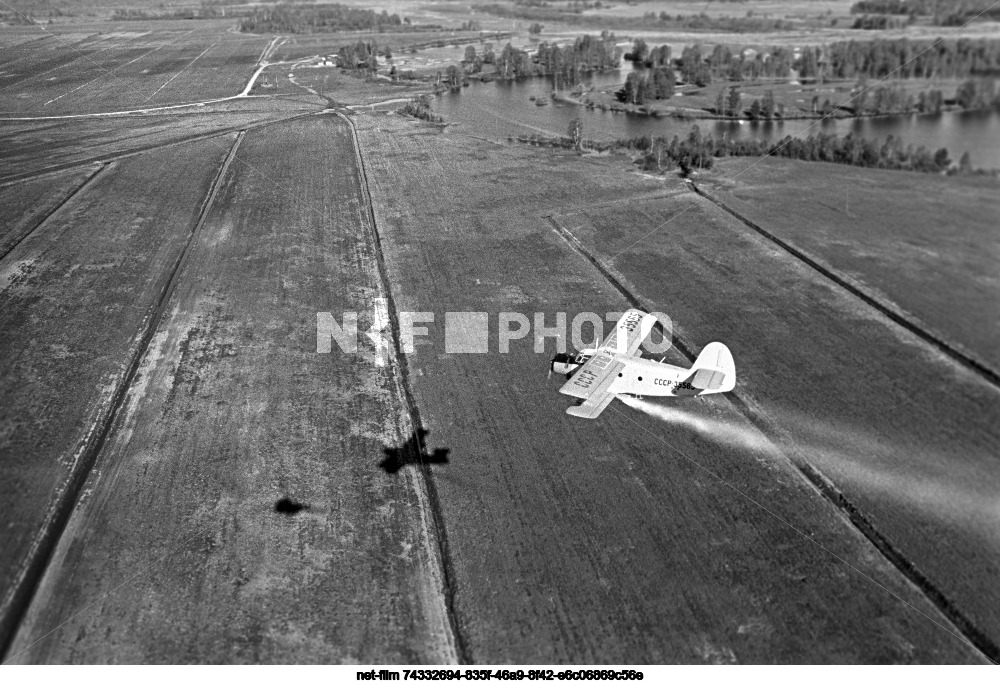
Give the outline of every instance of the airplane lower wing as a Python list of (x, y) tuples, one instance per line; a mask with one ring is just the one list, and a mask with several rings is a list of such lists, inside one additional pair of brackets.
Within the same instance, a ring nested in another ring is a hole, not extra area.
[(591, 419), (597, 418), (604, 409), (612, 402), (616, 395), (608, 392), (604, 392), (598, 396), (591, 397), (579, 405), (570, 406), (567, 410), (567, 414), (576, 417)]
[(596, 418), (615, 396), (607, 390), (625, 365), (617, 359), (607, 349), (601, 349), (584, 364), (560, 389), (560, 393), (586, 400), (583, 404), (569, 407), (566, 412), (574, 416), (588, 418)]
[(596, 353), (582, 366), (572, 376), (559, 390), (563, 394), (582, 399), (587, 399), (594, 395), (604, 392), (611, 384), (625, 365), (616, 359), (609, 350), (601, 349)]

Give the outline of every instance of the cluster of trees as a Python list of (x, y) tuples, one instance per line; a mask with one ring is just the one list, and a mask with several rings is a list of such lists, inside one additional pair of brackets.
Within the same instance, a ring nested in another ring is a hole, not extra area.
[(620, 53), (616, 47), (614, 35), (605, 31), (598, 37), (588, 35), (577, 38), (572, 46), (561, 47), (542, 42), (539, 46), (534, 60), (524, 51), (513, 48), (509, 42), (495, 59), (498, 77), (505, 79), (533, 75), (551, 75), (555, 77), (556, 88), (569, 87), (580, 82), (585, 72), (615, 68), (619, 63)]
[(465, 66), (466, 73), (479, 73), (482, 69), (482, 64), (492, 64), (496, 62), (496, 56), (494, 52), (492, 44), (488, 43), (483, 48), (483, 52), (477, 53), (474, 45), (467, 45), (465, 52), (463, 62)]
[(589, 2), (586, 0), (570, 0), (566, 5), (567, 10), (573, 12), (577, 12), (577, 13), (592, 9), (601, 9), (603, 6), (601, 0), (597, 0), (594, 2)]
[(811, 77), (819, 75), (822, 61), (822, 75), (838, 79), (863, 77), (880, 78), (893, 74), (897, 78), (959, 78), (982, 73), (994, 73), (1000, 69), (1000, 41), (984, 39), (962, 39), (939, 42), (935, 45), (930, 41), (913, 41), (904, 38), (895, 40), (843, 41), (833, 43), (823, 48), (804, 48), (799, 61), (800, 76)]
[(400, 113), (420, 119), (435, 123), (440, 123), (444, 120), (442, 117), (433, 113), (429, 97), (424, 94), (415, 98), (402, 107), (399, 111)]
[(675, 136), (670, 140), (663, 138), (636, 138), (618, 141), (615, 146), (645, 151), (641, 161), (645, 168), (663, 171), (678, 166), (685, 174), (694, 169), (710, 169), (716, 158), (731, 156), (775, 156), (808, 161), (820, 161), (864, 167), (939, 173), (947, 170), (951, 164), (946, 148), (942, 148), (933, 153), (922, 146), (915, 148), (912, 144), (904, 148), (901, 140), (890, 135), (883, 144), (849, 134), (843, 137), (822, 133), (804, 138), (786, 137), (775, 143), (752, 139), (715, 138), (710, 135), (703, 135), (695, 125), (685, 140)]
[(515, 0), (514, 4), (491, 4), (477, 5), (475, 9), (501, 17), (523, 19), (535, 22), (555, 22), (606, 27), (643, 28), (654, 22), (659, 24), (658, 28), (671, 28), (693, 30), (708, 30), (724, 32), (762, 32), (791, 29), (795, 24), (785, 20), (750, 16), (710, 16), (704, 13), (672, 16), (665, 13), (647, 13), (645, 17), (605, 15), (590, 15), (582, 13), (584, 8), (599, 7), (599, 3), (572, 3), (564, 7), (559, 7), (549, 3), (530, 0)]
[[(945, 101), (942, 91), (936, 89), (931, 89), (917, 93), (916, 97), (907, 93), (903, 87), (898, 85), (881, 85), (870, 89), (865, 80), (861, 79), (854, 90), (855, 94), (846, 105), (853, 109), (857, 114), (874, 115), (901, 113), (940, 113)], [(964, 109), (983, 109), (1000, 105), (1000, 96), (992, 79), (971, 79), (964, 82), (958, 87), (954, 99), (955, 104)], [(818, 96), (814, 96), (812, 102), (812, 112), (827, 114), (833, 111), (837, 107), (828, 99), (820, 106)]]
[(907, 15), (912, 18), (923, 16), (931, 17), (933, 24), (947, 26), (960, 25), (976, 17), (995, 20), (1000, 19), (1000, 6), (995, 6), (995, 0), (862, 0), (851, 5), (851, 14)]
[(922, 4), (917, 0), (862, 0), (852, 5), (850, 11), (853, 14), (878, 14), (909, 15), (916, 16), (924, 14)]
[(979, 109), (1000, 106), (1000, 96), (997, 92), (995, 80), (991, 78), (983, 78), (981, 79), (971, 79), (964, 82), (958, 87), (955, 97), (956, 104), (965, 109)]
[(669, 23), (674, 27), (695, 30), (710, 30), (736, 33), (755, 32), (761, 32), (790, 29), (792, 25), (781, 19), (773, 19), (761, 17), (753, 17), (751, 10), (745, 17), (729, 16), (710, 16), (704, 13), (686, 15), (680, 14), (672, 16), (665, 11), (644, 13), (643, 19), (648, 22)]
[(401, 27), (404, 23), (397, 14), (390, 15), (384, 10), (380, 13), (370, 10), (354, 8), (338, 4), (315, 4), (283, 3), (273, 6), (255, 6), (240, 20), (238, 27), (241, 32), (256, 33), (305, 33), (362, 30), (374, 30), (383, 31), (387, 28)]
[(908, 20), (884, 15), (864, 15), (856, 18), (852, 26), (853, 29), (872, 30), (881, 30), (902, 28), (913, 21), (913, 16), (911, 15)]
[(453, 91), (458, 90), (463, 86), (469, 84), (464, 70), (453, 64), (448, 66), (444, 73), (438, 72), (437, 77), (437, 85), (444, 86)]
[[(118, 8), (113, 11), (111, 20), (116, 21), (139, 20), (195, 19), (204, 19), (219, 18), (227, 16), (226, 10), (217, 8), (209, 5), (205, 5), (199, 9), (195, 8), (184, 8), (171, 11), (150, 12), (145, 10), (128, 8)], [(228, 16), (234, 16), (237, 12), (229, 12)]]
[(713, 79), (734, 81), (755, 80), (762, 78), (787, 78), (790, 74), (794, 56), (790, 49), (782, 47), (772, 47), (769, 53), (755, 50), (743, 50), (734, 54), (727, 45), (716, 45), (710, 54), (703, 54), (701, 45), (696, 44), (683, 49), (679, 62), (680, 71), (684, 81), (701, 87), (710, 83)]
[(679, 63), (679, 67), (682, 78), (686, 83), (692, 83), (701, 87), (710, 84), (712, 77), (711, 68), (702, 57), (700, 44), (684, 47)]
[[(839, 41), (823, 47), (803, 47), (797, 59), (789, 48), (777, 46), (760, 50), (745, 49), (734, 54), (728, 46), (717, 44), (710, 53), (704, 53), (701, 45), (695, 44), (684, 49), (677, 65), (684, 82), (704, 86), (715, 80), (742, 81), (764, 78), (786, 79), (794, 68), (802, 79), (848, 79), (861, 77), (882, 78), (891, 74), (897, 78), (959, 78), (1000, 71), (1000, 41), (985, 39), (960, 39), (934, 44), (930, 41), (913, 41), (904, 38), (891, 40), (857, 41)], [(642, 40), (636, 40), (626, 58), (652, 66), (654, 62), (670, 64), (670, 48), (650, 50)]]
[[(723, 116), (743, 116), (742, 96), (738, 88), (734, 86), (727, 89), (723, 88), (718, 92), (715, 104), (715, 112)], [(767, 90), (762, 98), (757, 98), (752, 101), (749, 107), (749, 115), (751, 119), (773, 119), (776, 115), (783, 116), (784, 107), (776, 102), (773, 91)]]
[(672, 97), (676, 80), (675, 72), (669, 67), (656, 67), (643, 72), (633, 71), (628, 74), (623, 89), (617, 93), (618, 99), (624, 102), (637, 105), (643, 105), (655, 100), (666, 99)]
[(572, 45), (562, 48), (554, 44), (543, 43), (539, 45), (535, 58), (538, 67), (541, 73), (554, 76), (556, 81), (556, 88), (572, 86), (580, 82), (585, 72), (606, 70), (616, 68), (620, 62), (621, 52), (615, 45), (616, 41), (614, 35), (608, 32), (603, 32), (600, 37), (588, 35), (577, 38)]
[[(339, 67), (349, 70), (365, 70), (376, 71), (378, 66), (377, 55), (378, 48), (375, 42), (358, 41), (356, 44), (340, 47), (337, 53)], [(385, 56), (391, 58), (391, 52)]]
[(650, 48), (643, 39), (639, 38), (634, 40), (632, 49), (624, 55), (624, 59), (651, 68), (666, 66), (670, 66), (672, 57), (670, 46), (665, 44), (655, 48)]

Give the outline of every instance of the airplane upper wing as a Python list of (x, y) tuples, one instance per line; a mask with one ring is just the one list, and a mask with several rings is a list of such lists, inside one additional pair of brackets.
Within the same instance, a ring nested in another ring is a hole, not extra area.
[(616, 358), (615, 353), (631, 356), (639, 355), (641, 345), (649, 334), (657, 320), (655, 316), (636, 309), (631, 309), (622, 315), (615, 328), (596, 352), (560, 389), (560, 393), (585, 400), (581, 404), (569, 407), (567, 413), (577, 417), (596, 418), (616, 396), (607, 391), (625, 366), (624, 362)]
[(621, 316), (615, 328), (602, 344), (600, 348), (631, 356), (640, 354), (640, 346), (649, 335), (657, 321), (656, 316), (634, 309), (630, 309)]

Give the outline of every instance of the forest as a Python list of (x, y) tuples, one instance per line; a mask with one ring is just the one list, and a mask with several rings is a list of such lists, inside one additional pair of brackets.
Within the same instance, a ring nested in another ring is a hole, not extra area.
[(550, 75), (555, 77), (557, 89), (561, 87), (568, 87), (580, 82), (583, 74), (587, 72), (616, 68), (621, 57), (619, 49), (615, 47), (616, 40), (614, 34), (605, 31), (598, 37), (588, 35), (577, 38), (572, 45), (561, 47), (553, 44), (543, 43), (539, 45), (534, 59), (526, 52), (513, 47), (509, 42), (495, 59), (498, 78), (505, 79), (537, 75)]
[(804, 48), (795, 65), (801, 78), (822, 76), (827, 78), (846, 79), (861, 77), (882, 78), (891, 75), (897, 78), (961, 78), (976, 75), (995, 74), (1000, 71), (1000, 41), (984, 39), (964, 39), (941, 41), (913, 41), (902, 38), (893, 40), (855, 41), (838, 41), (821, 48)]
[(318, 5), (295, 3), (284, 3), (274, 6), (256, 6), (244, 17), (240, 19), (238, 26), (241, 32), (252, 33), (306, 33), (363, 30), (373, 30), (382, 31), (388, 28), (398, 28), (409, 24), (408, 20), (401, 20), (397, 14), (390, 15), (384, 10), (380, 13), (370, 10), (353, 8), (337, 4), (324, 4)]
[(908, 15), (912, 17), (930, 17), (933, 24), (943, 26), (958, 26), (975, 19), (990, 20), (1000, 20), (1000, 5), (996, 5), (995, 0), (949, 0), (945, 3), (938, 0), (862, 0), (851, 5), (851, 14)]

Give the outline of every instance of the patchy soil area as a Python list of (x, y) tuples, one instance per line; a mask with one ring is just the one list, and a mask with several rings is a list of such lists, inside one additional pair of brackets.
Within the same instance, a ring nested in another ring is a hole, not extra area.
[[(411, 423), (392, 368), (374, 366), (369, 354), (316, 353), (316, 312), (359, 311), (366, 330), (381, 286), (362, 203), (349, 128), (337, 117), (328, 116), (246, 134), (231, 163), (211, 212), (194, 237), (187, 260), (177, 274), (173, 295), (126, 398), (116, 428), (86, 486), (86, 496), (54, 555), (51, 570), (10, 651), (16, 654), (56, 627), (59, 631), (22, 653), (15, 662), (454, 662), (456, 655), (443, 599), (441, 568), (421, 476), (408, 457), (394, 474), (380, 464), (406, 453)], [(112, 589), (99, 608), (60, 625)], [(314, 171), (308, 181), (297, 173), (306, 166)]]

